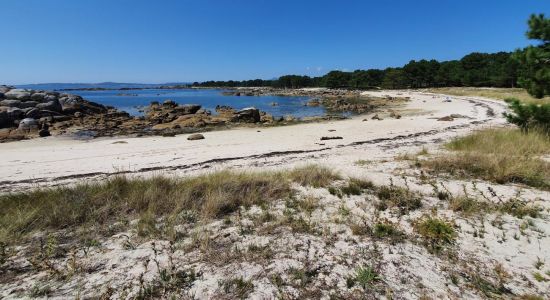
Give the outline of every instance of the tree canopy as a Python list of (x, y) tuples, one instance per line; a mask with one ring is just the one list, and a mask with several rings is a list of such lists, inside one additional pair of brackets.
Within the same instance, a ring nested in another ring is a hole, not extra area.
[(512, 58), (512, 53), (503, 52), (493, 54), (483, 53), (471, 53), (458, 60), (440, 62), (435, 60), (412, 60), (403, 67), (395, 68), (358, 70), (347, 72), (337, 70), (331, 71), (322, 77), (313, 77), (297, 75), (285, 75), (273, 80), (221, 81), (208, 81), (200, 83), (196, 82), (192, 86), (213, 87), (236, 87), (267, 86), (283, 88), (319, 87), (338, 88), (370, 89), (379, 87), (393, 89), (462, 86), (493, 87), (514, 87), (517, 80), (518, 62)]

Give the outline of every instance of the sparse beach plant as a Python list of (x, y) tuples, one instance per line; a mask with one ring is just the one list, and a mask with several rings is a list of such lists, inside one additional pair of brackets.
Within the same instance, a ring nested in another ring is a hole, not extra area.
[(388, 239), (395, 242), (403, 239), (405, 235), (404, 234), (395, 224), (387, 220), (386, 220), (376, 223), (373, 227), (373, 234), (376, 238), (383, 239)]
[(429, 216), (423, 218), (417, 222), (414, 227), (417, 232), (421, 235), (426, 242), (430, 250), (439, 251), (444, 247), (453, 244), (456, 238), (457, 234), (454, 228), (453, 224), (445, 220), (434, 217)]
[(355, 178), (351, 178), (346, 186), (341, 187), (340, 189), (343, 194), (348, 195), (359, 195), (363, 193), (363, 190), (368, 189), (372, 189), (374, 188), (374, 184), (372, 182), (365, 180)]
[(411, 191), (410, 189), (396, 186), (396, 185), (391, 184), (388, 186), (381, 186), (377, 188), (376, 194), (381, 201), (377, 204), (377, 209), (384, 210), (393, 207), (397, 208), (400, 214), (403, 215), (410, 211), (415, 210), (422, 207), (422, 201), (421, 196), (419, 193)]
[(382, 279), (378, 272), (373, 268), (369, 266), (365, 266), (367, 267), (359, 267), (356, 271), (354, 279), (354, 282), (363, 288), (366, 289), (372, 286), (376, 283), (382, 280)]

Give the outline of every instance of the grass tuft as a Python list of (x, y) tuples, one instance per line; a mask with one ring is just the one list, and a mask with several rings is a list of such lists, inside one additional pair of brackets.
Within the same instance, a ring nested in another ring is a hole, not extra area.
[(356, 272), (355, 277), (351, 279), (353, 280), (348, 280), (348, 286), (352, 285), (357, 284), (363, 288), (366, 289), (371, 287), (376, 283), (382, 280), (382, 279), (378, 273), (375, 269), (369, 266), (365, 267), (361, 267), (356, 270)]
[(335, 180), (341, 179), (340, 175), (329, 169), (325, 167), (321, 167), (316, 165), (307, 165), (307, 166), (296, 168), (287, 173), (290, 179), (304, 186), (311, 186), (316, 188), (323, 187), (327, 187)]
[(550, 137), (546, 134), (535, 132), (523, 133), (519, 130), (511, 129), (487, 129), (454, 140), (446, 145), (453, 153), (423, 161), (422, 165), (437, 172), (444, 172), (461, 177), (474, 177), (499, 183), (522, 183), (527, 185), (544, 189), (550, 189), (550, 162), (544, 160), (540, 157), (550, 154)]

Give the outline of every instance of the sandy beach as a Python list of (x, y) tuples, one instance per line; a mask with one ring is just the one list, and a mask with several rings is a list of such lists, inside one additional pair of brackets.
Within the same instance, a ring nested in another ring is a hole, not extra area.
[[(389, 118), (389, 113), (378, 113), (384, 120), (371, 120), (372, 114), (359, 116), (347, 120), (262, 128), (240, 128), (222, 131), (206, 132), (204, 140), (188, 141), (186, 134), (172, 137), (104, 138), (86, 141), (74, 140), (62, 137), (51, 137), (0, 144), (0, 192), (14, 191), (30, 187), (59, 185), (77, 179), (96, 179), (118, 173), (145, 174), (158, 171), (180, 174), (199, 170), (229, 167), (236, 168), (261, 168), (275, 166), (290, 166), (297, 163), (324, 163), (342, 170), (352, 165), (354, 160), (363, 159), (373, 160), (391, 157), (396, 153), (411, 151), (422, 146), (433, 147), (458, 135), (462, 135), (479, 128), (491, 126), (501, 126), (505, 122), (502, 116), (505, 107), (504, 103), (495, 100), (467, 97), (456, 97), (409, 91), (363, 92), (374, 96), (411, 97), (411, 101), (396, 110), (404, 116), (400, 119)], [(452, 114), (462, 115), (452, 121), (436, 120)], [(320, 141), (321, 137), (337, 137), (342, 139)], [(444, 102), (448, 97), (452, 101)]]

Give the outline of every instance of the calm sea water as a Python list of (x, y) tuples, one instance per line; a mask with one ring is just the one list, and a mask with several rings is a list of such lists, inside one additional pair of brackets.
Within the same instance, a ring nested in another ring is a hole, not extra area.
[[(180, 104), (200, 104), (204, 109), (211, 110), (214, 115), (216, 105), (225, 105), (230, 106), (236, 109), (240, 109), (253, 106), (276, 117), (290, 115), (297, 117), (320, 116), (325, 114), (326, 110), (322, 107), (309, 107), (303, 105), (310, 99), (306, 97), (264, 96), (225, 96), (221, 94), (224, 90), (212, 89), (189, 89), (179, 90), (150, 89), (146, 90), (126, 90), (122, 91), (118, 90), (92, 91), (80, 90), (68, 91), (68, 93), (76, 94), (81, 96), (85, 99), (105, 105), (109, 105), (134, 115), (143, 115), (139, 111), (139, 106), (148, 106), (152, 100), (161, 102), (170, 99)], [(272, 105), (273, 102), (278, 103), (277, 107)]]

